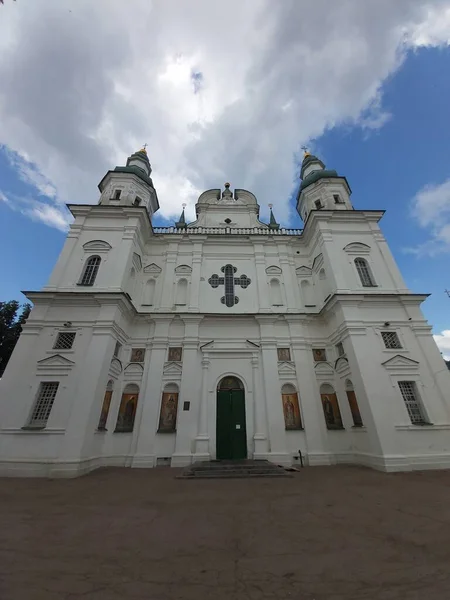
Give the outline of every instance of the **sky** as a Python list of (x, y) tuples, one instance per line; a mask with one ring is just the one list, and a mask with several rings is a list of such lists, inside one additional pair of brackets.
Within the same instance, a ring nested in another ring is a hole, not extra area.
[(422, 306), (442, 353), (450, 358), (450, 277), (446, 277), (450, 246), (450, 0), (222, 0), (5, 0), (0, 8), (0, 249), (3, 258), (0, 299), (26, 301), (19, 291), (40, 289), (45, 284), (63, 244), (71, 219), (64, 203), (97, 203), (97, 185), (107, 170), (126, 163), (126, 157), (146, 143), (160, 204), (155, 224), (173, 222), (187, 203), (187, 216), (193, 220), (195, 201), (201, 192), (230, 181), (233, 187), (250, 189), (259, 200), (262, 220), (267, 219), (269, 202), (278, 221), (288, 227), (302, 226), (294, 207), (303, 144), (350, 181), (355, 209), (386, 209), (381, 227), (411, 291), (432, 294)]

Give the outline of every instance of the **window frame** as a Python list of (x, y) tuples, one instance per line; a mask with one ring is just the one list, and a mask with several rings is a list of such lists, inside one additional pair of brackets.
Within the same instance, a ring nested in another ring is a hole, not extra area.
[[(409, 380), (403, 379), (397, 381), (397, 386), (405, 408), (409, 417), (411, 425), (416, 426), (430, 425), (430, 422), (418, 388), (417, 381), (410, 379)], [(414, 420), (413, 417), (414, 411), (409, 409), (411, 402), (405, 398), (401, 384), (410, 384), (412, 390), (413, 400), (416, 408), (420, 416), (420, 420)]]
[[(26, 426), (22, 429), (45, 429), (48, 423), (51, 413), (58, 391), (60, 383), (59, 381), (41, 381), (35, 396), (35, 398)], [(46, 404), (47, 404), (43, 410), (40, 405), (43, 404), (46, 399), (44, 396), (44, 386), (55, 386), (53, 395)], [(46, 418), (38, 420), (36, 417), (40, 412), (44, 412)]]
[[(353, 263), (359, 278), (360, 285), (365, 288), (370, 288), (377, 287), (377, 285), (368, 261), (367, 259), (357, 255), (353, 261)], [(364, 264), (360, 264), (356, 261), (359, 261)], [(365, 284), (364, 277), (367, 277)], [(365, 270), (365, 273), (362, 272)]]
[(324, 206), (321, 200), (322, 199), (318, 199), (314, 201), (315, 208), (316, 210), (320, 210), (325, 207)]
[[(96, 281), (101, 263), (102, 258), (98, 255), (92, 255), (86, 259), (78, 285), (84, 287), (92, 287)], [(99, 261), (92, 265), (88, 264), (95, 259)], [(88, 278), (87, 274), (89, 268), (91, 270)]]
[[(59, 350), (72, 350), (76, 336), (76, 332), (70, 331), (57, 331), (57, 336), (52, 349)], [(62, 338), (69, 335), (73, 337), (72, 338), (70, 346), (58, 346), (58, 342), (59, 343), (61, 338)]]
[[(404, 350), (404, 347), (397, 331), (389, 330), (380, 330), (380, 336), (382, 341), (384, 345), (384, 349), (387, 350), (400, 350), (400, 349)], [(396, 342), (398, 345), (391, 346), (391, 345), (387, 346), (387, 341), (384, 336), (385, 335), (395, 336)]]

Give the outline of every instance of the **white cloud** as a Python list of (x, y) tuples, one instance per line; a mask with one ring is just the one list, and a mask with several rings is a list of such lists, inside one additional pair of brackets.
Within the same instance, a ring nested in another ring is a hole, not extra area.
[(62, 205), (52, 205), (43, 200), (38, 200), (29, 197), (13, 196), (8, 196), (0, 190), (0, 201), (3, 201), (12, 210), (19, 212), (35, 221), (39, 221), (49, 226), (61, 230), (59, 231), (67, 232), (73, 219), (68, 210)]
[(336, 4), (326, 0), (228, 0), (224, 1), (196, 0), (135, 0), (131, 3), (120, 0), (43, 0), (11, 3), (0, 6), (0, 142), (19, 154), (18, 175), (35, 186), (38, 195), (45, 195), (28, 215), (62, 228), (64, 223), (45, 205), (59, 212), (61, 202), (95, 202), (98, 198), (96, 186), (107, 169), (124, 163), (126, 156), (147, 142), (163, 217), (179, 217), (182, 202), (188, 202), (188, 215), (193, 216), (193, 206), (200, 191), (231, 181), (234, 186), (254, 191), (265, 213), (272, 202), (277, 219), (287, 223), (289, 215), (288, 199), (298, 177), (295, 158), (301, 144), (319, 135), (326, 129), (344, 121), (372, 130), (383, 126), (389, 117), (382, 106), (382, 84), (399, 66), (409, 48), (449, 43), (446, 23), (450, 23), (450, 0), (342, 0)]
[(445, 330), (438, 334), (433, 336), (435, 341), (445, 360), (450, 360), (450, 330)]
[(430, 237), (426, 242), (421, 244), (414, 248), (408, 248), (407, 251), (421, 256), (426, 255), (432, 256), (450, 250), (450, 179), (440, 184), (430, 184), (421, 189), (413, 198), (411, 204), (412, 215), (419, 225), (430, 233)]

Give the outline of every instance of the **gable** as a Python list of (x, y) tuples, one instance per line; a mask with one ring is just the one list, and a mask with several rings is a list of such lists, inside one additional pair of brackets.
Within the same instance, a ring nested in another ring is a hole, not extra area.
[(162, 271), (162, 270), (159, 266), (154, 263), (152, 263), (144, 267), (143, 272), (144, 270), (144, 273), (160, 274)]
[(312, 269), (304, 265), (297, 268), (296, 267), (296, 272), (297, 276), (311, 276), (312, 272)]
[(61, 375), (67, 375), (74, 366), (75, 364), (74, 362), (59, 354), (57, 354), (41, 360), (37, 362), (37, 371), (41, 373), (50, 374), (57, 373)]
[(348, 360), (347, 358), (343, 357), (339, 357), (336, 361), (335, 366), (335, 370), (341, 375), (345, 375), (349, 373), (350, 371)]
[(180, 265), (175, 268), (175, 273), (178, 274), (188, 274), (192, 273), (192, 268), (188, 265)]
[(349, 253), (350, 254), (368, 254), (370, 251), (370, 246), (361, 242), (353, 242), (348, 244), (343, 248), (345, 252)]
[(319, 379), (326, 379), (334, 377), (334, 370), (330, 363), (323, 361), (325, 362), (317, 362), (314, 367), (316, 376)]

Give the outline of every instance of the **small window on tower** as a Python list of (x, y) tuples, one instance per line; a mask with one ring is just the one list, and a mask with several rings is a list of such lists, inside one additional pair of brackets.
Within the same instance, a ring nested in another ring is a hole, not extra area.
[(338, 194), (334, 194), (333, 196), (335, 204), (343, 204), (344, 202)]
[(139, 207), (142, 201), (142, 199), (137, 196), (136, 197), (134, 201), (133, 206), (137, 207), (138, 205)]
[(114, 195), (114, 199), (119, 200), (121, 196), (121, 190), (115, 190)]
[(316, 200), (315, 203), (316, 209), (320, 210), (321, 208), (322, 210), (323, 206), (320, 199), (318, 200)]
[(338, 342), (336, 345), (336, 349), (339, 357), (343, 356), (345, 355), (345, 351), (342, 342)]
[(230, 224), (231, 223), (231, 219), (227, 218), (225, 219), (225, 223)]

